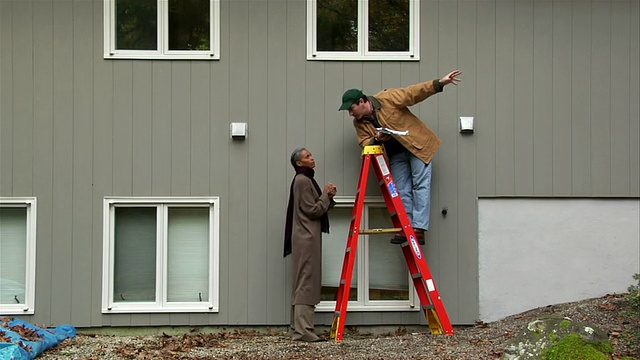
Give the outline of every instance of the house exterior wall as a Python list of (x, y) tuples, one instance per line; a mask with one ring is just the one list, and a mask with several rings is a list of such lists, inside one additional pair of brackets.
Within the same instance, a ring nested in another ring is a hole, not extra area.
[[(299, 145), (312, 150), (318, 163), (317, 181), (337, 183), (340, 195), (354, 196), (360, 164), (359, 150), (349, 117), (336, 110), (343, 90), (358, 86), (368, 93), (439, 77), (456, 68), (463, 69), (463, 82), (412, 109), (441, 136), (443, 144), (434, 162), (432, 225), (426, 250), (428, 262), (453, 324), (470, 324), (479, 318), (478, 251), (478, 197), (609, 197), (636, 198), (640, 197), (639, 152), (639, 2), (634, 0), (596, 1), (421, 1), (420, 62), (306, 61), (306, 2), (298, 0), (220, 1), (221, 59), (216, 61), (110, 60), (103, 59), (103, 4), (102, 0), (0, 1), (0, 197), (34, 196), (38, 198), (36, 310), (30, 321), (52, 324), (71, 323), (77, 326), (184, 325), (272, 325), (289, 323), (290, 263), (282, 258), (282, 234), (289, 182), (293, 174), (287, 156)], [(220, 196), (220, 312), (215, 314), (101, 314), (102, 202), (105, 196), (201, 196)], [(425, 323), (417, 313), (350, 313), (350, 324), (406, 324)], [(242, 142), (229, 139), (230, 122), (248, 122), (248, 138)], [(476, 133), (462, 136), (457, 129), (459, 116), (475, 116)], [(317, 314), (318, 321), (331, 324), (332, 314)]]

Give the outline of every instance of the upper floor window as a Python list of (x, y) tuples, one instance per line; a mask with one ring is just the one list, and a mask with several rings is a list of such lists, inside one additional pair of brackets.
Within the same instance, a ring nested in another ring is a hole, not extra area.
[(219, 0), (104, 0), (104, 55), (106, 59), (113, 58), (136, 59), (219, 59)]
[(218, 312), (219, 222), (219, 198), (189, 198), (108, 198), (104, 200), (103, 301), (103, 313), (176, 312)]
[(36, 198), (0, 198), (0, 315), (21, 314), (34, 314), (35, 296), (36, 219)]
[(307, 60), (419, 60), (419, 0), (307, 0)]

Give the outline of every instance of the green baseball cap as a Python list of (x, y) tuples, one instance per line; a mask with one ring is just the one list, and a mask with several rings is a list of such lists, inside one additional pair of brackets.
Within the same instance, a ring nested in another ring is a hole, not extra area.
[(339, 111), (343, 110), (347, 110), (351, 108), (351, 105), (355, 103), (364, 95), (362, 91), (358, 89), (350, 89), (346, 91), (345, 92), (342, 97), (342, 104), (339, 109)]

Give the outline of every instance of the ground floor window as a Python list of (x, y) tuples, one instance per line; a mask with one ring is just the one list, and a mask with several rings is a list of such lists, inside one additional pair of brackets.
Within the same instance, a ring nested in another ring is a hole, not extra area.
[(36, 217), (36, 198), (0, 198), (0, 315), (23, 314), (34, 314), (35, 294)]
[(219, 198), (106, 198), (104, 202), (103, 313), (127, 312), (218, 312), (218, 290), (219, 238), (218, 234)]
[[(360, 235), (358, 242), (356, 263), (354, 267), (349, 299), (349, 309), (362, 311), (399, 310), (412, 310), (417, 301), (405, 260), (400, 245), (389, 244), (392, 234), (377, 234), (375, 235)], [(323, 234), (323, 253), (322, 300), (317, 310), (335, 310), (335, 301), (340, 279), (347, 240), (348, 230), (352, 217), (354, 198), (336, 198), (337, 206), (329, 212), (331, 228), (330, 234)], [(362, 219), (361, 229), (394, 228), (390, 216), (382, 197), (366, 198)]]

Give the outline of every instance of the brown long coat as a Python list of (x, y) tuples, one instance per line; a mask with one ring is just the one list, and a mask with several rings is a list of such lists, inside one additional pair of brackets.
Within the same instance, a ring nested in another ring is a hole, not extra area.
[(294, 179), (293, 192), (294, 202), (292, 233), (292, 271), (293, 275), (292, 290), (292, 305), (315, 305), (320, 302), (322, 269), (322, 254), (321, 216), (328, 211), (331, 206), (331, 200), (326, 193), (318, 194), (310, 178), (302, 174), (297, 174)]
[[(437, 93), (442, 91), (443, 87), (438, 80), (427, 81), (403, 88), (385, 89), (374, 95), (371, 99), (376, 110), (377, 119), (382, 127), (400, 131), (408, 130), (409, 134), (405, 136), (394, 136), (404, 147), (427, 164), (431, 162), (441, 143), (440, 138), (423, 122), (410, 111), (408, 107), (416, 104)], [(354, 119), (353, 123), (357, 133), (359, 143), (361, 147), (373, 144), (373, 139), (377, 132), (373, 124), (368, 121), (359, 121)]]

